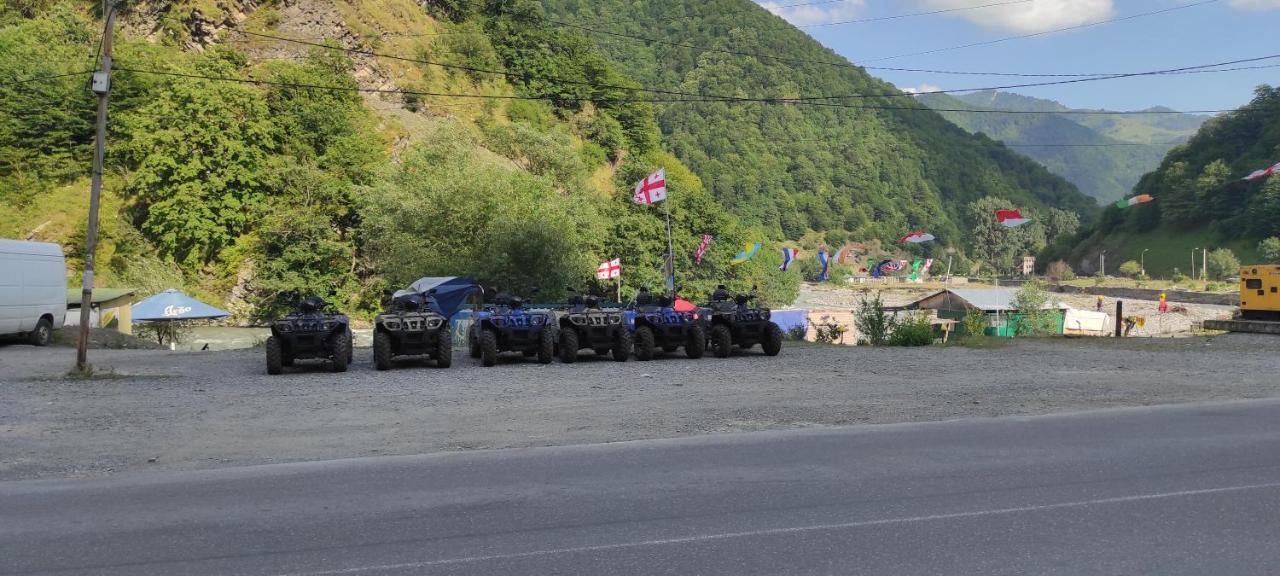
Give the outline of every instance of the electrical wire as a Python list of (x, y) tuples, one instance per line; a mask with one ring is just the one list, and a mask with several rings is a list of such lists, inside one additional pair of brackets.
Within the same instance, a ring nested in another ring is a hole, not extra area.
[[(925, 16), (1003, 6), (1029, 3), (1037, 0), (1011, 0), (974, 6), (970, 6), (894, 15), (847, 20), (834, 22), (800, 25), (796, 28), (808, 28), (887, 21), (921, 16)], [(817, 2), (810, 4), (800, 4), (772, 7), (774, 9), (779, 9), (828, 3), (835, 1), (848, 1), (846, 0), (828, 0), (824, 2)]]
[(33, 77), (29, 78), (4, 82), (7, 85), (20, 85), (34, 82), (45, 81), (81, 75), (91, 74), (96, 71), (91, 69), (83, 71), (54, 75)]

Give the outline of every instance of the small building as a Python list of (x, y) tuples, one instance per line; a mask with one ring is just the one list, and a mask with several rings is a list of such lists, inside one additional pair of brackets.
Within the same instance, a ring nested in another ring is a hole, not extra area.
[[(92, 293), (90, 312), (90, 328), (112, 328), (124, 334), (132, 334), (132, 309), (135, 299), (135, 289), (95, 288)], [(79, 326), (82, 298), (81, 289), (67, 289), (67, 307), (66, 326)]]
[[(1012, 288), (949, 288), (935, 293), (901, 307), (902, 310), (927, 310), (935, 312), (938, 319), (947, 320), (962, 321), (971, 310), (979, 310), (987, 316), (987, 324), (986, 335), (1013, 337), (1016, 333), (1016, 327), (1021, 316), (1015, 304), (1017, 290)], [(1056, 332), (1062, 333), (1062, 311), (1068, 306), (1048, 304), (1045, 309), (1059, 311)]]

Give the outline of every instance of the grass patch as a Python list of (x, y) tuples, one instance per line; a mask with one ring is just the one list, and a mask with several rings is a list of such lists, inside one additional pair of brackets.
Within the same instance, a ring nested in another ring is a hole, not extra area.
[(1008, 347), (1011, 343), (1013, 339), (1004, 337), (981, 335), (983, 336), (967, 336), (951, 340), (944, 345), (944, 347), (955, 347), (975, 349), (1002, 349)]

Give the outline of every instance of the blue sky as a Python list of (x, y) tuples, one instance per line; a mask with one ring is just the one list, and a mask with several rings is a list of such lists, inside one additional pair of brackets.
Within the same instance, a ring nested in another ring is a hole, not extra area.
[[(1220, 0), (1155, 15), (1075, 30), (934, 54), (877, 60), (886, 57), (1050, 30), (1198, 3), (1206, 0), (932, 0), (847, 0), (800, 6), (782, 7), (816, 0), (754, 0), (857, 64), (871, 66), (1030, 73), (1118, 73), (1173, 68), (1280, 54), (1280, 0)], [(1228, 109), (1246, 103), (1257, 84), (1280, 85), (1279, 67), (1208, 74), (1170, 75), (1018, 89), (1012, 92), (1057, 100), (1071, 107), (1129, 110), (1161, 105), (1179, 109)], [(986, 76), (963, 76), (871, 70), (876, 75), (904, 88), (952, 89), (1032, 82), (1037, 80)], [(1004, 5), (877, 22), (825, 25), (832, 22), (994, 4)], [(1280, 58), (1241, 66), (1280, 65)]]

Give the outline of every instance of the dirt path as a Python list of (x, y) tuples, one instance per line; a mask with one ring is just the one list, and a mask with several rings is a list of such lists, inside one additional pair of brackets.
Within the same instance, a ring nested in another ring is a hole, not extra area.
[(750, 353), (729, 360), (673, 358), (649, 363), (598, 361), (543, 366), (515, 361), (487, 370), (460, 356), (451, 370), (411, 367), (383, 373), (372, 370), (367, 349), (357, 350), (357, 363), (349, 373), (308, 372), (268, 378), (259, 350), (195, 353), (156, 351), (94, 351), (94, 362), (117, 370), (116, 378), (88, 382), (62, 380), (73, 351), (15, 346), (0, 347), (0, 480), (109, 474), (147, 470), (204, 468), (260, 463), (470, 449), (603, 442), (736, 431), (1027, 414), (1106, 407), (1280, 396), (1280, 339), (1234, 335), (1219, 338), (1019, 341), (994, 349), (941, 348), (893, 349), (792, 346), (776, 359)]

